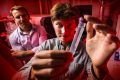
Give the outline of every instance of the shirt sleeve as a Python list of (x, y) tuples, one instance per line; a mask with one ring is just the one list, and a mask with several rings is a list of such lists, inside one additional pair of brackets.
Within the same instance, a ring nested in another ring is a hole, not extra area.
[[(88, 78), (86, 79), (91, 80), (99, 80), (96, 76), (93, 70), (92, 64), (88, 64), (87, 68)], [(112, 80), (112, 78), (110, 74), (108, 73), (110, 72), (105, 72), (105, 76), (103, 80)]]
[(35, 47), (32, 49), (31, 50), (35, 53), (38, 49), (39, 46), (38, 46), (36, 47)]
[(94, 74), (93, 72), (92, 65), (93, 64), (87, 64), (87, 72), (88, 76), (87, 79), (90, 80), (97, 80), (97, 79)]
[(12, 80), (29, 80), (30, 72), (32, 67), (31, 63), (33, 59), (33, 58), (25, 65), (13, 76)]

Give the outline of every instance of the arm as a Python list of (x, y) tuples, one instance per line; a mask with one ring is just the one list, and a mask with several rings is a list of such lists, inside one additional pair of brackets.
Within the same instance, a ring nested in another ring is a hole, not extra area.
[(26, 58), (26, 57), (34, 55), (34, 52), (31, 50), (24, 51), (20, 50), (12, 50), (12, 54), (11, 52), (12, 56), (19, 58)]
[[(66, 51), (62, 51), (60, 52), (59, 50), (55, 51), (51, 50), (43, 51), (44, 50), (45, 50), (48, 45), (47, 43), (47, 46), (45, 42), (44, 44), (40, 45), (37, 51), (34, 56), (21, 70), (16, 74), (16, 78), (18, 79), (20, 78), (21, 80), (28, 80), (28, 78), (29, 78), (33, 79), (37, 77), (34, 75), (38, 75), (38, 77), (40, 76), (41, 78), (41, 75), (43, 79), (45, 75), (46, 79), (47, 78), (53, 74), (57, 74), (55, 73), (60, 74), (59, 71), (59, 69), (67, 68), (62, 66), (66, 66), (65, 65), (66, 62), (68, 64), (66, 65), (67, 67), (70, 62), (71, 62), (72, 58), (72, 54), (71, 56), (70, 52), (67, 52), (67, 54)], [(29, 62), (30, 64), (31, 65), (26, 66)], [(56, 78), (57, 75), (55, 75)], [(63, 67), (58, 67), (61, 66)], [(50, 49), (52, 49), (51, 47)], [(64, 53), (66, 53), (65, 55)], [(32, 63), (30, 63), (31, 61)], [(52, 74), (50, 74), (51, 72)], [(41, 51), (42, 50), (42, 53)], [(24, 78), (25, 76), (25, 79)]]
[(28, 63), (23, 66), (13, 77), (12, 80), (29, 80), (29, 77), (31, 69), (32, 65), (31, 67), (32, 60), (32, 58)]
[[(23, 67), (21, 68), (13, 78), (13, 80), (29, 80), (29, 79), (33, 80), (38, 78), (39, 79), (49, 79), (60, 75), (60, 74), (64, 73), (64, 71), (72, 60), (72, 56), (70, 52), (56, 50), (52, 51), (54, 50), (49, 50), (45, 51), (41, 51), (35, 54), (33, 58)], [(58, 66), (63, 66), (62, 68)]]
[(106, 75), (108, 75), (108, 71), (107, 66), (108, 65), (100, 67), (96, 67), (95, 65), (92, 65), (92, 72), (96, 79), (98, 79), (103, 80)]
[(19, 39), (18, 33), (16, 29), (9, 37), (9, 41), (11, 45), (12, 49), (12, 54), (11, 52), (12, 56), (14, 56), (18, 58), (24, 58), (24, 57), (33, 55), (37, 48), (37, 47), (34, 48), (30, 50), (26, 50), (26, 47), (25, 46), (30, 44), (22, 44), (20, 40)]

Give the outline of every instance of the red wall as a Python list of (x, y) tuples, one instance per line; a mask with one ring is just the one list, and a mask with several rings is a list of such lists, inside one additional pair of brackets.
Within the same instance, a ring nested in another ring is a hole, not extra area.
[[(41, 0), (43, 1), (39, 0), (5, 0), (3, 1), (4, 0), (0, 1), (0, 4), (2, 8), (0, 8), (0, 13), (1, 11), (0, 16), (7, 16), (11, 7), (14, 5), (22, 5), (26, 7), (30, 13), (30, 14), (35, 15), (45, 14), (49, 14), (50, 9), (52, 6), (53, 5), (58, 2), (69, 2), (73, 4), (74, 5), (80, 5), (78, 4), (83, 5), (93, 5), (93, 11), (92, 9), (93, 16), (99, 17), (99, 14), (100, 6), (99, 2), (95, 0), (96, 1), (92, 0), (94, 1), (90, 0), (70, 0), (72, 1), (68, 0)], [(45, 6), (46, 5), (50, 6), (48, 8), (48, 11), (45, 10), (45, 7), (47, 9)], [(41, 7), (42, 6), (44, 7)]]

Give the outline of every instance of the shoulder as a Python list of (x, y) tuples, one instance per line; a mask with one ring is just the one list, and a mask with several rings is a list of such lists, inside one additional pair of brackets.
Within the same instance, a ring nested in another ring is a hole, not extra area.
[(60, 42), (57, 38), (51, 38), (53, 39), (49, 39), (45, 41), (38, 47), (38, 51), (43, 50), (50, 50), (55, 48), (55, 46), (59, 45), (59, 41)]
[(9, 36), (9, 38), (13, 38), (18, 37), (19, 31), (18, 33), (18, 28), (12, 32)]
[(43, 44), (54, 45), (56, 45), (61, 42), (57, 39), (59, 38), (51, 38), (53, 39), (49, 39), (43, 42)]

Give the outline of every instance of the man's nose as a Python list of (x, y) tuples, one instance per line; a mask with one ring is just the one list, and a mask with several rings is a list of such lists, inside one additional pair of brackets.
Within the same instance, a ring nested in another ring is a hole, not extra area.
[(62, 34), (66, 33), (65, 32), (65, 28), (63, 26), (61, 30)]
[(20, 20), (24, 20), (24, 17), (22, 16), (20, 16)]

